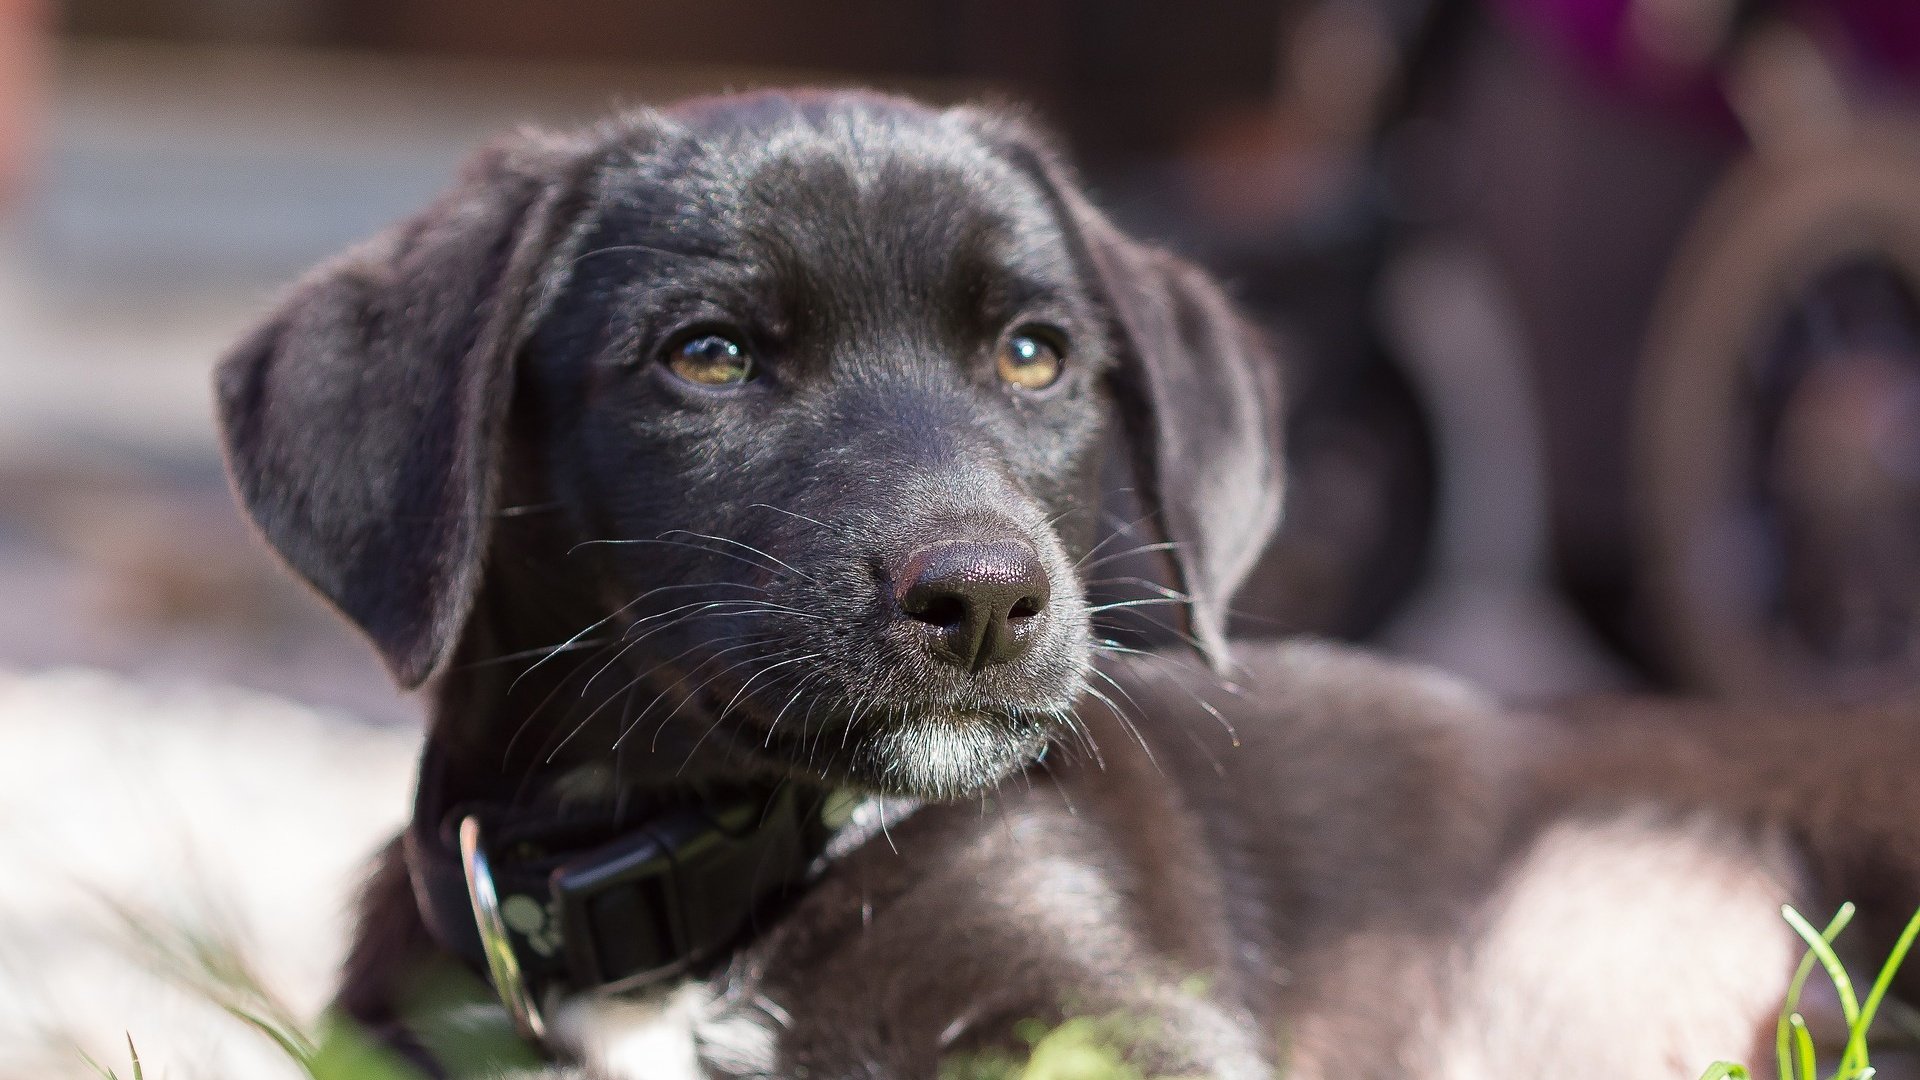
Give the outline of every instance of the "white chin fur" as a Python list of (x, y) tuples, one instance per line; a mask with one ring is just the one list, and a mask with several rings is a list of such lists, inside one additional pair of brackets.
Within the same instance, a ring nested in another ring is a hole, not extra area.
[(1044, 744), (1044, 733), (1038, 726), (969, 714), (951, 714), (906, 720), (888, 725), (865, 740), (860, 754), (869, 778), (889, 790), (937, 799), (967, 795), (989, 787), (1037, 759)]

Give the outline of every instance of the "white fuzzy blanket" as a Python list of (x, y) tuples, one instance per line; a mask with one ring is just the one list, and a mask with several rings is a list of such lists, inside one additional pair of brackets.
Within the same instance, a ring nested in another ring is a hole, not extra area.
[(81, 1051), (127, 1078), (129, 1035), (150, 1077), (270, 1080), (297, 1072), (268, 1042), (155, 972), (142, 931), (173, 941), (193, 934), (233, 946), (266, 986), (300, 1016), (310, 1016), (325, 1000), (343, 944), (347, 909), (365, 859), (400, 825), (406, 814), (417, 732), (372, 727), (269, 696), (218, 686), (147, 686), (88, 669), (13, 674), (0, 669), (0, 1080), (95, 1077)]

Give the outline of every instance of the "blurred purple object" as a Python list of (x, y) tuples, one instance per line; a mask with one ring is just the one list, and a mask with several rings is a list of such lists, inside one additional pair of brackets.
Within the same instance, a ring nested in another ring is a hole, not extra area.
[(1803, 1), (1794, 10), (1804, 12), (1810, 24), (1820, 22), (1832, 24), (1845, 35), (1858, 58), (1911, 84), (1920, 84), (1920, 4), (1910, 0), (1820, 0), (1816, 3)]
[[(1695, 12), (1711, 16), (1716, 5), (1684, 0), (1493, 0), (1492, 5), (1519, 34), (1572, 64), (1611, 91), (1686, 121), (1726, 128), (1735, 122), (1720, 89), (1722, 51), (1713, 37), (1718, 28), (1711, 21), (1690, 27), (1684, 17)], [(1836, 58), (1856, 69), (1920, 86), (1920, 3), (1913, 0), (1786, 0), (1774, 6), (1819, 39), (1840, 47)]]

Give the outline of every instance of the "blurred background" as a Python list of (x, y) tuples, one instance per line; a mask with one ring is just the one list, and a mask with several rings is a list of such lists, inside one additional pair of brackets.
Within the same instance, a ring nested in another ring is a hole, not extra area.
[(1244, 634), (1316, 633), (1358, 640), (1461, 672), (1522, 700), (1595, 690), (1648, 689), (1729, 696), (1901, 693), (1920, 680), (1920, 9), (1912, 0), (1195, 0), (862, 0), (806, 5), (757, 0), (0, 0), (0, 862), (14, 878), (0, 888), (0, 1076), (88, 1075), (71, 1046), (125, 1062), (124, 1032), (180, 1075), (268, 1075), (222, 1038), (199, 1045), (163, 990), (125, 962), (127, 924), (208, 925), (208, 904), (295, 1011), (321, 1002), (351, 868), (403, 814), (417, 718), (355, 638), (273, 566), (234, 513), (214, 445), (207, 382), (213, 360), (299, 271), (428, 199), (467, 149), (496, 130), (725, 89), (812, 83), (877, 85), (940, 101), (989, 97), (1026, 102), (1068, 142), (1098, 199), (1130, 228), (1208, 264), (1286, 343), (1293, 476), (1287, 526), (1240, 604)]

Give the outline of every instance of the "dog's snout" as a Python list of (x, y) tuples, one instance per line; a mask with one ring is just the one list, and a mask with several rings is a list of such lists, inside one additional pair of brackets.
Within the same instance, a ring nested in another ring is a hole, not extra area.
[(1036, 618), (1044, 612), (1050, 596), (1050, 579), (1036, 552), (1025, 543), (1011, 538), (994, 540), (947, 540), (922, 547), (905, 558), (896, 577), (898, 607), (905, 619), (917, 624), (936, 656), (971, 671), (1019, 658), (1031, 644)]

